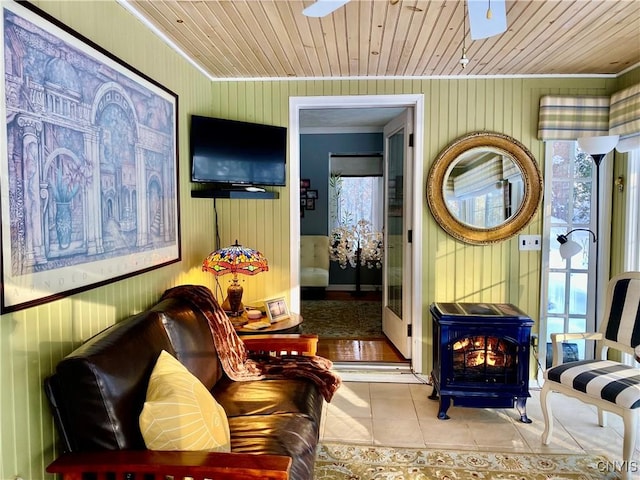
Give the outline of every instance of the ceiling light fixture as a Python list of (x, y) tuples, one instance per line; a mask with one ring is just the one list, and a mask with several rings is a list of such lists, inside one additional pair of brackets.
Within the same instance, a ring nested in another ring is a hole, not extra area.
[(465, 69), (467, 64), (469, 63), (469, 59), (467, 58), (466, 51), (465, 36), (466, 38), (466, 7), (463, 2), (463, 23), (462, 27), (463, 32), (462, 47), (462, 56), (459, 61), (462, 68)]

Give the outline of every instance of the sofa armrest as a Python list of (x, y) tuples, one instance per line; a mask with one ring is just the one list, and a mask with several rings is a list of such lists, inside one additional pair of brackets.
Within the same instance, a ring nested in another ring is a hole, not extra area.
[(81, 480), (89, 475), (100, 480), (110, 478), (122, 479), (131, 477), (160, 480), (164, 480), (170, 476), (177, 480), (189, 477), (194, 479), (237, 480), (257, 479), (264, 480), (288, 480), (292, 458), (285, 456), (231, 453), (160, 451), (143, 450), (139, 451), (127, 450), (106, 451), (74, 453), (64, 454), (47, 467), (47, 472), (61, 474), (63, 480)]
[(314, 334), (285, 334), (271, 335), (266, 334), (262, 335), (241, 336), (247, 350), (254, 354), (266, 354), (273, 352), (277, 355), (284, 353), (289, 354), (295, 353), (299, 355), (316, 355), (317, 350), (318, 336)]
[(554, 367), (563, 363), (562, 341), (571, 340), (602, 340), (603, 336), (602, 333), (596, 332), (582, 332), (580, 333), (559, 333), (551, 334), (553, 357), (552, 366)]

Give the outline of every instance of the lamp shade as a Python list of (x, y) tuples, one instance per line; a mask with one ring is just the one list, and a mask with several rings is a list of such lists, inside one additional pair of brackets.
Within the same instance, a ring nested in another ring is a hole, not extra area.
[(567, 242), (560, 245), (559, 250), (560, 255), (563, 260), (572, 257), (581, 251), (582, 249), (581, 245), (576, 242), (572, 240), (568, 240)]
[(207, 271), (215, 275), (236, 274), (254, 275), (264, 271), (268, 271), (268, 260), (258, 251), (244, 247), (236, 240), (235, 244), (212, 252), (204, 259), (202, 267), (203, 271)]
[(596, 236), (594, 232), (588, 229), (584, 228), (577, 228), (571, 230), (565, 234), (561, 234), (557, 236), (556, 240), (560, 243), (559, 249), (559, 253), (562, 259), (571, 258), (582, 250), (582, 246), (577, 242), (568, 238), (571, 234), (577, 231), (583, 231), (588, 232), (591, 236), (595, 244), (596, 240)]
[(592, 155), (605, 155), (614, 149), (618, 142), (619, 135), (612, 135), (610, 136), (605, 136), (583, 137), (577, 139), (578, 145), (583, 152)]
[(243, 287), (238, 283), (238, 273), (249, 275), (254, 275), (264, 271), (268, 271), (268, 263), (266, 258), (258, 251), (244, 247), (236, 241), (234, 245), (211, 252), (203, 261), (202, 269), (217, 276), (228, 274), (233, 274), (233, 280), (227, 291), (227, 298), (223, 304), (223, 308), (232, 316), (241, 316), (244, 308), (242, 304)]

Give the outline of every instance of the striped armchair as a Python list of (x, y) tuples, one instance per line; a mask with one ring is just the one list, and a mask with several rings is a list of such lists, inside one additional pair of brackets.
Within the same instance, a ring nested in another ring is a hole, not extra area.
[[(640, 344), (640, 272), (627, 272), (614, 277), (609, 282), (606, 296), (605, 315), (599, 333), (573, 333), (552, 335), (553, 366), (545, 371), (545, 380), (541, 393), (541, 401), (545, 424), (542, 440), (545, 445), (550, 444), (553, 428), (553, 417), (550, 406), (550, 392), (556, 391), (593, 405), (597, 407), (599, 424), (604, 427), (606, 421), (604, 411), (616, 413), (623, 418), (624, 432), (622, 458), (626, 461), (632, 461), (637, 433), (640, 405), (640, 369), (623, 363), (607, 359), (607, 352), (609, 348), (633, 355)], [(596, 340), (596, 360), (585, 360), (562, 364), (562, 346), (561, 342), (574, 339)]]

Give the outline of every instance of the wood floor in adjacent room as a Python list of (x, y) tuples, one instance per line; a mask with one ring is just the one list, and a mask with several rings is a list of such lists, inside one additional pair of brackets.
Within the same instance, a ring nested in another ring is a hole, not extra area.
[[(320, 335), (318, 345), (318, 354), (335, 362), (390, 363), (407, 363), (408, 361), (403, 357), (386, 337), (340, 338), (330, 338)], [(345, 308), (349, 308), (349, 302), (353, 300), (381, 301), (381, 292), (363, 292), (358, 296), (354, 296), (353, 292), (335, 291), (327, 291), (323, 298), (327, 300), (337, 300), (345, 302)]]
[(374, 363), (378, 362), (389, 363), (405, 363), (407, 362), (386, 338), (364, 339), (346, 339), (324, 338), (320, 337), (318, 344), (318, 354), (335, 362), (361, 362)]

